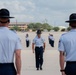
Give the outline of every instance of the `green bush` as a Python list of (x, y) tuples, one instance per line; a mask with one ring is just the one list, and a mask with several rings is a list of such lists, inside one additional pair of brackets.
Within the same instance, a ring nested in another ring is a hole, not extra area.
[(59, 31), (59, 27), (54, 27), (53, 30), (55, 31)]
[(67, 27), (67, 31), (70, 31), (71, 29), (71, 27)]
[(66, 31), (64, 27), (63, 29), (61, 29), (62, 32)]

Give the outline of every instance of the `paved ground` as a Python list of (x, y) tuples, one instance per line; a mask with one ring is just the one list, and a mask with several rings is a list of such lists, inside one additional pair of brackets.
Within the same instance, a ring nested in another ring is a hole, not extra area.
[(44, 59), (43, 70), (41, 71), (36, 71), (35, 64), (34, 54), (30, 51), (32, 50), (25, 50), (23, 51), (22, 52), (22, 74), (20, 75), (60, 75), (59, 68), (59, 64), (58, 51), (54, 50), (47, 50), (44, 54)]
[(31, 45), (32, 41), (36, 34), (34, 32), (32, 33), (28, 33), (29, 34), (31, 43), (30, 42), (30, 47), (28, 48), (25, 47), (25, 35), (26, 33), (18, 33), (19, 37), (20, 36), (22, 44), (23, 49), (22, 52), (22, 68), (21, 75), (60, 75), (60, 73), (59, 69), (60, 71), (59, 66), (59, 53), (57, 49), (58, 45), (59, 38), (62, 33), (58, 32), (57, 33), (53, 32), (52, 32), (54, 36), (55, 40), (55, 46), (53, 49), (48, 43), (48, 37), (49, 33), (47, 32), (43, 33), (42, 35), (44, 38), (46, 42), (46, 51), (44, 53), (44, 60), (43, 69), (41, 72), (40, 70), (38, 71), (36, 70), (35, 65), (35, 56), (32, 52)]

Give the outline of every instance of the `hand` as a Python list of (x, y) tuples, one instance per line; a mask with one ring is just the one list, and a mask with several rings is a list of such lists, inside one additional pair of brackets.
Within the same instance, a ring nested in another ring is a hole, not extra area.
[(33, 52), (34, 54), (34, 49)]
[(62, 72), (62, 75), (66, 75), (65, 72)]
[(16, 74), (19, 75), (21, 74)]

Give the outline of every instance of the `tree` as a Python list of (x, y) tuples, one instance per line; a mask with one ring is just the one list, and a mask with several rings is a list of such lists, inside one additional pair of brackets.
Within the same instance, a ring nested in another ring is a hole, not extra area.
[(15, 26), (10, 29), (13, 30), (20, 31), (21, 29), (17, 26)]
[(42, 28), (42, 24), (40, 23), (30, 23), (28, 26), (28, 28), (33, 30), (34, 31), (38, 30), (36, 29), (41, 29)]
[(53, 30), (55, 31), (59, 31), (59, 27), (54, 27)]
[(28, 26), (29, 29), (33, 29), (35, 25), (34, 23), (30, 23)]
[(63, 32), (67, 30), (64, 28), (60, 30)]
[(29, 28), (26, 28), (25, 31), (29, 31)]
[(43, 29), (47, 29), (49, 32), (52, 28), (52, 26), (47, 23), (44, 23), (43, 25)]
[(67, 27), (67, 31), (70, 31), (71, 29), (71, 27)]
[(47, 23), (41, 24), (43, 23), (30, 23), (28, 26), (28, 28), (33, 30), (34, 31), (38, 30), (36, 29), (41, 29), (43, 31), (45, 29), (47, 29), (49, 32), (52, 28), (52, 26), (51, 26)]
[(41, 29), (42, 28), (42, 24), (40, 23), (35, 23), (35, 27), (34, 27), (37, 31), (37, 29)]

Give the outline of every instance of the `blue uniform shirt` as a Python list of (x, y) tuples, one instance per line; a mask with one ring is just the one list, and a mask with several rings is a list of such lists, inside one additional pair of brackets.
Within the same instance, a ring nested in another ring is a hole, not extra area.
[(10, 30), (6, 27), (0, 27), (0, 63), (12, 63), (14, 60), (14, 54), (15, 50), (20, 49), (21, 49), (21, 45), (19, 37), (18, 38), (17, 34)]
[(68, 32), (62, 35), (59, 41), (58, 50), (61, 51), (65, 52), (66, 58), (65, 56), (65, 61), (76, 61), (76, 29), (73, 29)]
[(39, 39), (37, 35), (33, 40), (33, 44), (34, 43), (36, 47), (40, 47), (44, 45), (43, 44), (45, 43), (45, 41), (41, 36)]

